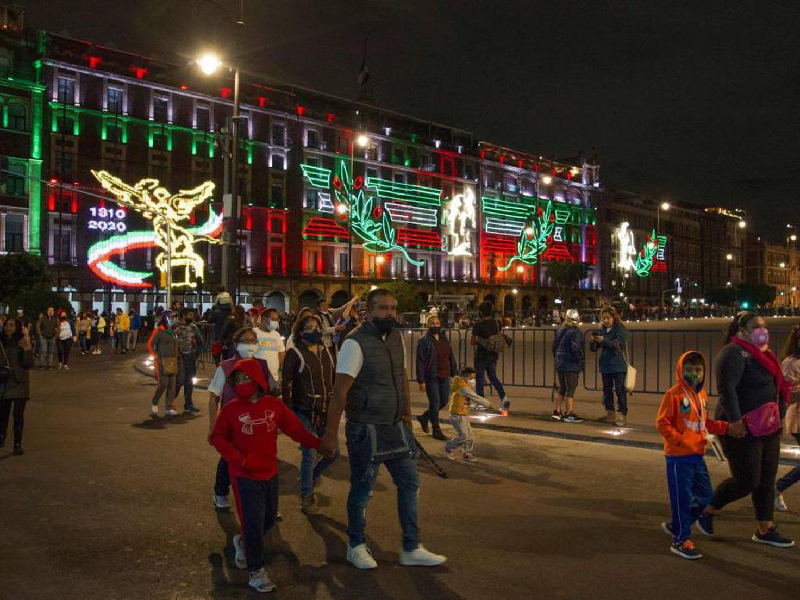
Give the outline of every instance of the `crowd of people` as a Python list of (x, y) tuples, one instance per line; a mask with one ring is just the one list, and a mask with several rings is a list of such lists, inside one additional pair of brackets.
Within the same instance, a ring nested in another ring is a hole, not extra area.
[[(491, 303), (482, 303), (469, 340), (475, 349), (473, 366), (458, 365), (439, 313), (426, 315), (426, 330), (416, 345), (416, 382), (428, 400), (428, 409), (414, 417), (411, 412), (408, 355), (397, 318), (397, 302), (391, 293), (379, 288), (334, 310), (323, 300), (299, 312), (285, 336), (281, 314), (257, 301), (246, 311), (222, 287), (205, 319), (213, 329), (211, 352), (217, 367), (208, 388), (209, 443), (220, 453), (211, 494), (217, 510), (230, 509), (229, 495), (232, 488), (242, 531), (233, 538), (237, 565), (249, 571), (250, 586), (261, 592), (274, 591), (262, 558), (264, 534), (278, 520), (277, 431), (281, 430), (301, 445), (299, 509), (309, 516), (321, 511), (316, 494), (327, 470), (340, 458), (339, 425), (343, 414), (350, 476), (347, 561), (361, 570), (378, 567), (366, 542), (366, 510), (382, 463), (390, 473), (397, 490), (398, 516), (402, 532), (400, 565), (435, 566), (447, 560), (422, 546), (417, 525), (418, 505), (417, 445), (411, 426), (416, 420), (423, 432), (444, 443), (443, 454), (451, 460), (475, 463), (475, 437), (468, 418), (471, 410), (495, 410), (485, 396), (487, 378), (499, 397), (498, 411), (507, 415), (512, 404), (497, 374), (497, 362), (511, 342)], [(714, 418), (709, 417), (706, 378), (710, 367), (704, 354), (688, 348), (678, 361), (675, 385), (662, 398), (655, 423), (664, 440), (671, 518), (661, 526), (671, 537), (671, 552), (689, 560), (702, 557), (690, 536), (694, 525), (705, 536), (715, 535), (715, 517), (728, 505), (750, 494), (756, 523), (752, 541), (783, 549), (795, 543), (776, 530), (773, 510), (786, 511), (783, 492), (800, 479), (800, 466), (776, 481), (782, 432), (800, 439), (800, 325), (793, 328), (780, 362), (769, 348), (769, 331), (763, 317), (742, 311), (731, 322), (724, 345), (714, 360), (719, 400)], [(0, 323), (0, 446), (4, 445), (13, 410), (14, 454), (22, 454), (24, 410), (30, 394), (29, 371), (34, 368), (37, 337), (40, 368), (52, 368), (52, 352), (57, 351), (60, 368), (68, 368), (70, 345), (77, 341), (83, 353), (92, 353), (104, 338), (118, 353), (133, 352), (143, 324), (134, 311), (117, 310), (113, 317), (84, 313), (73, 319), (50, 308), (34, 324), (20, 312)], [(177, 416), (174, 401), (182, 387), (185, 413), (199, 412), (193, 398), (196, 373), (206, 342), (194, 310), (175, 303), (170, 310), (157, 309), (147, 347), (154, 359), (157, 386), (151, 402), (151, 415), (158, 416), (161, 396), (165, 397), (166, 416)], [(628, 333), (616, 310), (602, 308), (599, 328), (591, 332), (589, 350), (600, 353), (604, 414), (597, 419), (624, 427), (627, 423)], [(575, 389), (585, 365), (584, 338), (580, 332), (581, 314), (568, 309), (552, 343), (557, 384), (553, 419), (575, 424), (583, 420), (575, 412)], [(704, 459), (709, 433), (717, 436), (730, 468), (730, 477), (713, 489)], [(446, 408), (453, 436), (447, 437), (440, 414)]]

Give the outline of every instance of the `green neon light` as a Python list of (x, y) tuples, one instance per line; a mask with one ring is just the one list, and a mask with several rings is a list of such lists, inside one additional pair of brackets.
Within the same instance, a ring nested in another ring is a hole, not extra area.
[(302, 164), (301, 163), (301, 168), (305, 176), (313, 187), (325, 188), (329, 188), (331, 183), (331, 177), (332, 171), (326, 168)]
[(569, 220), (571, 213), (569, 210), (559, 209), (555, 209), (555, 223), (559, 225), (566, 225)]
[(379, 198), (386, 199), (394, 199), (412, 203), (429, 205), (437, 207), (441, 205), (441, 192), (439, 189), (410, 184), (401, 183), (379, 178), (367, 177), (366, 187), (371, 188), (375, 190)]
[(659, 247), (658, 243), (651, 241), (657, 239), (655, 230), (653, 230), (647, 241), (642, 249), (637, 255), (634, 268), (637, 276), (641, 277), (645, 277), (649, 276), (654, 263), (653, 259), (657, 252)]
[(555, 224), (551, 219), (553, 212), (552, 202), (545, 201), (546, 208), (541, 209), (541, 213), (532, 220), (530, 227), (523, 228), (517, 247), (517, 252), (504, 267), (499, 267), (500, 271), (508, 270), (516, 260), (529, 265), (537, 263), (548, 247), (548, 239), (552, 236)]
[(192, 155), (196, 156), (197, 154), (197, 139), (195, 138), (193, 138), (192, 143)]
[(151, 128), (148, 133), (148, 147), (152, 149), (153, 147), (154, 149), (154, 132), (152, 128)]
[[(29, 216), (28, 224), (29, 252), (35, 254), (41, 254), (41, 211), (42, 193), (41, 188), (42, 166), (42, 141), (43, 119), (44, 92), (42, 88), (32, 92), (32, 124), (31, 147), (31, 158), (28, 162), (29, 180), (28, 192), (29, 200), (28, 212)], [(42, 64), (38, 60), (37, 74), (40, 70)]]
[(253, 162), (253, 143), (248, 143), (247, 152), (247, 164), (252, 166)]
[(173, 147), (173, 143), (172, 136), (170, 131), (164, 132), (167, 137), (167, 151), (172, 151)]

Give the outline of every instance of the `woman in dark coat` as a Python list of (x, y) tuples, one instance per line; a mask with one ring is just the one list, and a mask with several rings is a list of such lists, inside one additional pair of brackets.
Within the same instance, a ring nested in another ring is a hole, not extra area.
[[(600, 314), (602, 326), (600, 330), (593, 333), (590, 345), (590, 351), (600, 350), (599, 367), (603, 384), (603, 403), (607, 413), (598, 419), (599, 421), (610, 422), (622, 427), (626, 425), (626, 417), (628, 410), (625, 383), (627, 368), (626, 346), (629, 336), (628, 332), (622, 323), (619, 315), (613, 307), (607, 307), (602, 310)], [(616, 388), (618, 415), (614, 410), (614, 388)]]
[(7, 379), (0, 394), (0, 447), (4, 447), (10, 416), (13, 408), (13, 415), (14, 455), (23, 455), (22, 441), (24, 422), (24, 412), (27, 401), (30, 396), (29, 372), (34, 366), (33, 348), (29, 335), (29, 331), (17, 318), (9, 318), (0, 337), (0, 365), (8, 368)]

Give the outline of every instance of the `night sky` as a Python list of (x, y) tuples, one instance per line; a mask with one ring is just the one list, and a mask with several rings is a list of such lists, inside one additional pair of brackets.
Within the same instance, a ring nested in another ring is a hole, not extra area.
[[(420, 0), (245, 0), (245, 27), (237, 38), (248, 68), (273, 81), (297, 84), (355, 99), (364, 37), (368, 36), (368, 61), (376, 102), (386, 108), (471, 131), (481, 139), (546, 156), (566, 157), (599, 152), (604, 183), (665, 199), (742, 208), (750, 212), (751, 231), (781, 240), (787, 221), (800, 225), (800, 151), (800, 2), (789, 0), (616, 1)], [(203, 46), (231, 47), (239, 0), (103, 0), (16, 0), (27, 9), (25, 24), (168, 60), (192, 56)]]

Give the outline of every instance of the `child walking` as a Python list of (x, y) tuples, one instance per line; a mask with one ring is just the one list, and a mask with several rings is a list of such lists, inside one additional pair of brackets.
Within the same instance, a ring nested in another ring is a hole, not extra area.
[(476, 383), (476, 373), (474, 369), (467, 367), (462, 370), (460, 375), (455, 376), (452, 381), (450, 391), (450, 403), (448, 409), (451, 415), (451, 423), (457, 435), (445, 444), (445, 450), (447, 457), (452, 460), (458, 459), (456, 453), (460, 448), (462, 459), (467, 462), (474, 462), (478, 460), (473, 456), (474, 438), (468, 417), (469, 411), (469, 400), (490, 410), (492, 406), (490, 402), (475, 392), (474, 388)]
[(249, 569), (249, 586), (260, 592), (270, 592), (276, 589), (264, 568), (263, 549), (263, 537), (276, 521), (278, 506), (277, 445), (278, 428), (302, 446), (319, 450), (320, 440), (308, 431), (298, 417), (285, 405), (280, 397), (268, 395), (268, 385), (262, 369), (257, 360), (251, 358), (238, 361), (228, 377), (237, 398), (225, 404), (216, 420), (210, 439), (211, 443), (228, 463), (242, 532), (233, 537), (237, 567)]
[(706, 535), (712, 535), (711, 526), (703, 512), (711, 499), (713, 491), (704, 458), (707, 442), (707, 432), (718, 435), (742, 435), (743, 431), (735, 430), (725, 421), (709, 420), (707, 409), (708, 396), (704, 386), (706, 367), (705, 357), (698, 351), (691, 350), (681, 356), (677, 364), (677, 382), (663, 395), (655, 425), (664, 439), (668, 483), (672, 521), (662, 523), (662, 528), (673, 538), (671, 552), (685, 559), (700, 559), (702, 555), (691, 540), (691, 527), (696, 521), (700, 530)]

